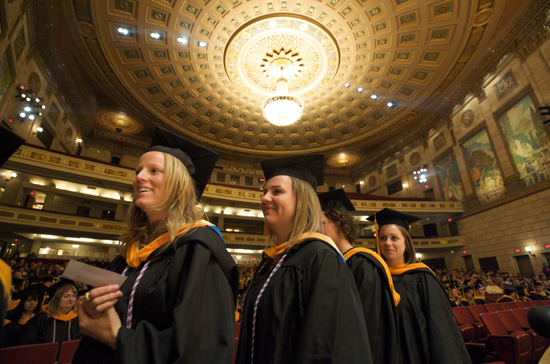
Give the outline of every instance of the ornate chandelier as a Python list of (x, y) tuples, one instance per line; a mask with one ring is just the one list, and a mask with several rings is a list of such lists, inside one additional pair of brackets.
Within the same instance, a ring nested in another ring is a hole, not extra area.
[(271, 123), (278, 126), (287, 126), (295, 123), (302, 114), (303, 106), (303, 102), (301, 98), (289, 94), (288, 89), (288, 82), (286, 78), (282, 77), (277, 80), (276, 89), (276, 95), (267, 98), (262, 102), (263, 116)]
[(270, 123), (279, 126), (287, 126), (293, 124), (300, 118), (303, 108), (303, 103), (302, 99), (289, 93), (288, 77), (298, 77), (302, 67), (303, 67), (302, 60), (297, 53), (293, 53), (291, 50), (286, 51), (282, 48), (279, 52), (275, 51), (271, 54), (266, 54), (266, 58), (262, 59), (263, 62), (261, 66), (266, 68), (262, 71), (267, 73), (267, 77), (271, 76), (278, 76), (276, 83), (276, 94), (267, 98), (262, 102), (263, 115)]

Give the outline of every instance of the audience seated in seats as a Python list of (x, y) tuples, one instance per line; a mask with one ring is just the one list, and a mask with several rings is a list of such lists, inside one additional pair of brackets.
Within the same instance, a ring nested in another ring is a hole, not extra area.
[(2, 343), (1, 347), (6, 347), (19, 345), (20, 339), (20, 335), (23, 330), (25, 324), (33, 317), (42, 311), (42, 299), (43, 293), (38, 289), (31, 287), (19, 292), (20, 301), (18, 305), (6, 315), (6, 323), (3, 328)]
[(534, 291), (529, 292), (529, 297), (532, 301), (537, 300), (548, 300), (549, 298), (543, 290), (543, 288), (542, 283), (537, 281), (538, 282), (534, 282)]
[(467, 306), (476, 305), (476, 303), (474, 300), (474, 291), (472, 287), (465, 287), (464, 290), (464, 297), (460, 302), (461, 306)]
[(498, 286), (494, 284), (492, 278), (491, 280), (490, 278), (486, 280), (487, 284), (487, 285), (485, 288), (486, 293), (490, 294), (503, 293), (503, 290)]
[(507, 302), (513, 302), (517, 301), (516, 294), (516, 290), (517, 290), (515, 286), (507, 284), (505, 284), (504, 287), (504, 294), (497, 299), (496, 303)]
[(76, 310), (76, 305), (78, 290), (72, 283), (65, 282), (61, 282), (59, 286), (51, 288), (57, 288), (47, 307), (47, 311), (38, 313), (27, 322), (21, 334), (20, 345), (34, 344), (52, 342), (54, 341), (58, 343), (60, 348), (62, 342), (81, 338)]
[(474, 285), (475, 293), (474, 300), (477, 305), (489, 303), (491, 303), (491, 301), (485, 298), (485, 290), (483, 286), (480, 282), (479, 282)]
[(463, 299), (461, 292), (460, 286), (455, 284), (450, 287), (449, 294), (449, 300), (452, 308), (453, 307), (458, 307), (462, 306), (461, 302)]

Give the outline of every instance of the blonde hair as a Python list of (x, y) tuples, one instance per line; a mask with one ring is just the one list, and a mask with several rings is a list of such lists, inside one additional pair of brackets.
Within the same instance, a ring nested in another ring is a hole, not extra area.
[[(78, 292), (75, 286), (71, 284), (67, 284), (56, 291), (53, 297), (49, 302), (47, 306), (48, 316), (51, 317), (59, 314), (59, 304), (63, 295), (68, 291), (72, 290), (75, 295), (78, 295)], [(71, 311), (75, 313), (77, 308), (76, 303), (76, 299), (75, 304)]]
[(186, 168), (178, 159), (167, 153), (161, 153), (165, 156), (164, 175), (162, 186), (166, 194), (162, 202), (158, 205), (149, 207), (148, 210), (154, 212), (168, 211), (166, 216), (153, 231), (151, 228), (147, 216), (143, 210), (135, 205), (135, 195), (129, 209), (127, 221), (128, 223), (128, 229), (121, 237), (121, 252), (124, 256), (129, 243), (138, 242), (144, 244), (148, 244), (165, 233), (169, 233), (170, 237), (169, 242), (173, 242), (178, 232), (181, 228), (188, 227), (201, 220), (206, 219), (206, 215), (198, 205), (194, 182)]
[[(318, 198), (312, 186), (308, 183), (294, 177), (289, 177), (292, 183), (293, 191), (296, 197), (296, 207), (294, 219), (294, 225), (287, 242), (285, 249), (287, 251), (301, 239), (305, 235), (309, 233), (319, 233), (323, 234), (322, 215), (322, 209)], [(270, 239), (271, 246), (274, 246), (276, 242), (275, 235), (271, 232)]]

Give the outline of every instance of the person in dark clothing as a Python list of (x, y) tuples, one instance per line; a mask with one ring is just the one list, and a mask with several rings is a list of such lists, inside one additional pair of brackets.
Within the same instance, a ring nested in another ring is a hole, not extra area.
[(38, 290), (30, 287), (18, 293), (21, 299), (16, 307), (6, 315), (6, 321), (8, 321), (4, 327), (4, 333), (2, 347), (6, 347), (19, 345), (20, 339), (20, 335), (23, 330), (25, 324), (33, 317), (37, 314), (42, 311), (42, 293)]
[(492, 303), (490, 300), (485, 298), (485, 291), (484, 287), (481, 282), (477, 282), (474, 286), (475, 292), (474, 300), (476, 305), (479, 305), (488, 303)]
[(261, 161), (266, 183), (261, 203), (265, 223), (272, 233), (270, 239), (273, 244), (272, 248), (264, 250), (263, 258), (257, 269), (243, 302), (242, 321), (236, 363), (241, 364), (266, 363), (274, 364), (305, 363), (372, 363), (372, 359), (359, 296), (353, 277), (342, 256), (330, 238), (322, 234), (321, 208), (315, 190), (318, 184), (323, 184), (324, 160), (322, 153), (302, 155)]
[(534, 291), (529, 292), (529, 297), (532, 301), (539, 300), (547, 300), (549, 299), (545, 292), (544, 293), (543, 287), (541, 282), (537, 281), (533, 283), (534, 289)]
[(217, 228), (204, 220), (204, 213), (197, 203), (206, 185), (217, 159), (217, 154), (164, 129), (156, 128), (151, 149), (140, 158), (133, 185), (135, 195), (128, 213), (129, 230), (121, 238), (123, 245), (122, 255), (115, 258), (107, 268), (128, 277), (122, 286), (104, 286), (90, 290), (79, 308), (80, 326), (84, 336), (72, 363), (211, 363), (230, 364), (234, 355), (235, 324), (234, 316), (238, 285), (238, 271)]
[(59, 344), (57, 354), (58, 359), (62, 342), (79, 339), (81, 338), (76, 310), (77, 290), (75, 286), (71, 284), (65, 284), (56, 290), (45, 311), (39, 313), (30, 319), (26, 324), (21, 334), (20, 345), (25, 345), (52, 342), (56, 342)]
[(350, 212), (356, 210), (343, 189), (339, 189), (319, 194), (319, 198), (323, 212), (323, 223), (324, 233), (333, 240), (345, 259), (354, 277), (361, 299), (369, 339), (369, 343), (374, 363), (398, 364), (398, 341), (397, 308), (400, 298), (398, 293), (394, 290), (393, 283), (387, 264), (378, 254), (369, 249), (352, 246), (359, 229), (357, 222)]
[(503, 286), (504, 290), (504, 294), (497, 299), (496, 303), (507, 302), (515, 302), (517, 301), (516, 296), (516, 287), (513, 285), (508, 284), (504, 284)]
[(469, 306), (476, 305), (476, 304), (473, 298), (474, 296), (473, 288), (468, 286), (463, 289), (464, 294), (464, 298), (460, 301), (461, 306)]
[(400, 362), (404, 364), (459, 364), (470, 363), (470, 359), (450, 306), (447, 292), (431, 270), (425, 265), (421, 263), (416, 263), (415, 251), (408, 230), (410, 224), (419, 220), (417, 217), (389, 209), (384, 209), (368, 218), (380, 227), (377, 232), (377, 248), (390, 268), (395, 288), (401, 298), (398, 308), (399, 322), (399, 354)]

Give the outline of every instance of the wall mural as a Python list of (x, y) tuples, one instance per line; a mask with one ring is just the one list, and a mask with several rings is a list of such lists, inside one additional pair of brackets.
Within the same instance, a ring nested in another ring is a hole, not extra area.
[(453, 150), (434, 163), (437, 176), (438, 177), (443, 190), (444, 197), (446, 201), (462, 201), (464, 194), (463, 184)]
[(510, 151), (520, 177), (525, 186), (537, 183), (550, 177), (550, 158), (548, 137), (538, 116), (534, 105), (530, 97), (526, 96), (512, 107), (499, 116), (498, 118)]
[(487, 130), (483, 129), (464, 143), (464, 149), (469, 168), (477, 195), (481, 203), (486, 203), (497, 199), (505, 195), (506, 192), (500, 170), (499, 170), (493, 150), (486, 131)]

